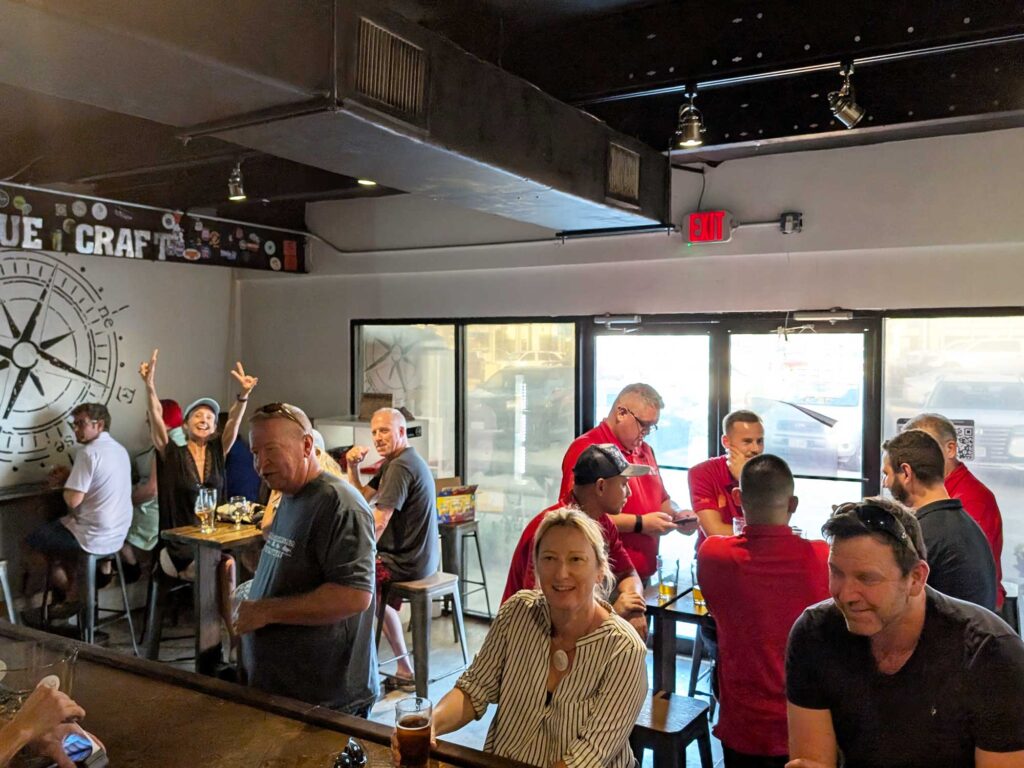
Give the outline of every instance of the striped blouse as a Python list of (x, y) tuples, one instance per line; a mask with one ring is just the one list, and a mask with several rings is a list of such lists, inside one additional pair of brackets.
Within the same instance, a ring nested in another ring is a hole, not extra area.
[(559, 682), (548, 705), (546, 700), (551, 626), (548, 605), (540, 590), (525, 590), (517, 593), (504, 604), (471, 666), (455, 683), (470, 699), (478, 719), (490, 703), (499, 704), (484, 746), (485, 751), (544, 768), (564, 759), (568, 768), (632, 768), (634, 761), (627, 740), (647, 691), (646, 649), (633, 627), (612, 612), (600, 626), (577, 641), (573, 667)]

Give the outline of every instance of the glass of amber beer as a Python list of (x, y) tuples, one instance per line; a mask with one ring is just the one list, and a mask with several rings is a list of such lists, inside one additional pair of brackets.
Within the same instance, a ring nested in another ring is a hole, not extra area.
[(432, 703), (428, 698), (413, 696), (398, 701), (396, 705), (396, 729), (400, 758), (400, 768), (426, 768), (429, 758), (431, 735)]

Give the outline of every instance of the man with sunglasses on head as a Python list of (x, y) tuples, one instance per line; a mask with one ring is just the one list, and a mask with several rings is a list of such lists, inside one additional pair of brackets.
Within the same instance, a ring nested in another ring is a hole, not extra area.
[(760, 416), (748, 410), (735, 410), (723, 418), (721, 443), (727, 454), (697, 464), (689, 470), (688, 477), (691, 505), (700, 523), (697, 544), (698, 549), (708, 535), (733, 535), (733, 519), (743, 518), (743, 511), (734, 494), (739, 485), (740, 477), (746, 462), (764, 452), (764, 429)]
[(108, 555), (119, 551), (124, 544), (132, 519), (131, 461), (126, 449), (109, 434), (111, 418), (107, 407), (100, 403), (84, 403), (73, 409), (71, 424), (80, 447), (74, 457), (73, 468), (57, 467), (50, 472), (51, 483), (63, 486), (63, 497), (70, 514), (40, 526), (27, 537), (26, 542), (37, 565), (50, 568), (51, 582), (56, 592), (64, 595), (66, 605), (50, 610), (50, 617), (64, 618), (75, 610), (77, 565), (82, 554)]
[(943, 768), (1024, 766), (1024, 707), (1020, 706), (1024, 683), (1024, 643), (1001, 619), (980, 607), (944, 595), (926, 584), (929, 575), (924, 539), (914, 514), (893, 501), (875, 498), (839, 506), (821, 530), (830, 544), (829, 587), (832, 599), (805, 610), (790, 634), (786, 663), (790, 758), (787, 768), (859, 768), (922, 767)]
[(629, 479), (631, 494), (620, 514), (608, 515), (622, 536), (622, 542), (639, 576), (647, 583), (656, 570), (660, 536), (676, 530), (689, 534), (694, 530), (694, 520), (690, 512), (681, 510), (670, 498), (662, 482), (654, 452), (643, 438), (656, 431), (664, 402), (655, 389), (647, 384), (635, 383), (626, 386), (617, 396), (607, 416), (601, 423), (572, 442), (563, 459), (559, 502), (564, 505), (573, 503), (573, 473), (577, 460), (587, 447), (597, 444), (610, 444), (619, 449), (629, 463), (650, 466), (650, 474)]
[(921, 430), (910, 429), (883, 443), (883, 484), (897, 501), (914, 509), (928, 553), (929, 585), (944, 594), (995, 610), (996, 598), (996, 569), (991, 549), (982, 530), (966, 512), (958, 499), (951, 499), (944, 485), (944, 459), (940, 448), (931, 435)]
[(242, 659), (250, 686), (365, 718), (378, 693), (376, 650), (373, 642), (374, 540), (373, 516), (363, 497), (343, 480), (322, 471), (316, 457), (311, 422), (301, 410), (285, 403), (273, 403), (256, 410), (250, 421), (250, 443), (257, 471), (270, 489), (282, 492), (247, 599), (239, 603), (234, 631), (242, 637)]

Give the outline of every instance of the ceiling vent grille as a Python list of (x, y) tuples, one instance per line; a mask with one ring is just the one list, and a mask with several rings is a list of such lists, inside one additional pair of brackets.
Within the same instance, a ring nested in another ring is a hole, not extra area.
[(426, 61), (424, 51), (365, 18), (360, 18), (359, 41), (356, 80), (356, 89), (362, 94), (382, 104), (404, 117), (420, 122), (425, 117)]
[(609, 154), (607, 188), (607, 196), (616, 200), (634, 204), (639, 203), (639, 189), (640, 159), (639, 154), (613, 143), (609, 147)]

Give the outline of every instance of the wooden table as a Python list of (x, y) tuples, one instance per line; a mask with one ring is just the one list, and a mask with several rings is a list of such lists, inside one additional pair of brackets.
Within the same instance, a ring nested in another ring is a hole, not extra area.
[(196, 671), (203, 674), (214, 674), (222, 659), (221, 636), (221, 620), (217, 605), (217, 570), (222, 551), (241, 548), (262, 540), (262, 534), (254, 525), (243, 524), (241, 530), (235, 530), (232, 523), (218, 522), (214, 533), (201, 533), (198, 526), (187, 526), (164, 530), (160, 537), (169, 542), (188, 545), (192, 548), (196, 567), (193, 591), (196, 632), (195, 637), (195, 661)]
[[(105, 743), (111, 766), (145, 766), (149, 768), (180, 768), (187, 765), (208, 768), (330, 768), (351, 735), (359, 740), (368, 756), (367, 768), (391, 768), (390, 728), (377, 723), (255, 690), (24, 628), (0, 622), (0, 658), (7, 643), (34, 639), (54, 647), (79, 647), (72, 697), (87, 711), (82, 725)], [(432, 754), (429, 768), (441, 768), (446, 764), (463, 768), (526, 768), (521, 764), (440, 740)]]
[(653, 690), (668, 693), (675, 692), (676, 625), (679, 621), (700, 625), (707, 614), (705, 610), (699, 614), (693, 603), (692, 586), (686, 585), (676, 597), (665, 600), (658, 595), (658, 585), (653, 585), (645, 589), (644, 594), (648, 615), (653, 617)]

